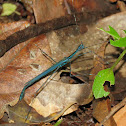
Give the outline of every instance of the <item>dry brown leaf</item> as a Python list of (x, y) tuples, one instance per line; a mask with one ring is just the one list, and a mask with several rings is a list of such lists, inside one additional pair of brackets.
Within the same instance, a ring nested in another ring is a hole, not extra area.
[(89, 79), (92, 85), (93, 85), (93, 82), (92, 81), (94, 80), (95, 76), (99, 71), (104, 69), (105, 67), (103, 59), (104, 59), (105, 51), (107, 43), (104, 43), (98, 50), (96, 53), (96, 55), (94, 55), (94, 59), (93, 64), (94, 62), (94, 67), (91, 72), (91, 76), (89, 76)]
[(48, 0), (44, 1), (39, 0), (35, 1), (37, 0), (33, 0), (33, 8), (36, 19), (36, 22), (39, 23), (46, 22), (48, 20), (52, 20), (52, 19), (60, 17), (65, 15), (65, 12), (62, 5), (62, 2), (59, 2), (59, 0), (50, 0), (52, 1)]
[[(0, 35), (0, 40), (3, 40), (7, 38), (7, 37), (20, 30), (22, 30), (29, 26), (30, 24), (29, 22), (25, 21), (18, 21), (20, 22), (16, 22), (5, 24), (0, 24), (0, 32), (1, 30)], [(17, 54), (19, 52), (20, 52), (21, 49), (25, 46), (27, 42), (25, 43), (23, 43), (15, 47), (14, 47), (7, 53), (2, 57), (0, 59), (0, 70), (4, 69), (7, 65), (7, 64), (11, 62)]]
[(113, 117), (114, 118), (116, 123), (117, 123), (117, 126), (125, 126), (126, 124), (126, 105), (118, 111)]
[(29, 115), (29, 117), (30, 115), (32, 119), (30, 120), (26, 120), (27, 114), (28, 116), (28, 111), (30, 111), (30, 108), (28, 104), (25, 104), (27, 103), (23, 100), (21, 101), (19, 101), (18, 104), (17, 104), (14, 106), (12, 106), (14, 107), (8, 106), (8, 111), (9, 113), (8, 114), (9, 120), (13, 121), (14, 123), (23, 122), (32, 123), (32, 121), (35, 123), (40, 123), (42, 119), (42, 118), (33, 108), (31, 111)]
[[(9, 118), (15, 122), (21, 122), (32, 123), (49, 122), (58, 118), (64, 113), (65, 115), (74, 111), (79, 107), (75, 105), (73, 107), (72, 105), (75, 103), (79, 104), (80, 105), (86, 104), (92, 101), (92, 97), (89, 97), (91, 93), (91, 87), (90, 85), (78, 84), (73, 85), (61, 83), (55, 82), (50, 82), (45, 89), (41, 92), (41, 97), (40, 95), (35, 98), (34, 101), (36, 102), (32, 103), (32, 105), (36, 110), (38, 113), (42, 115), (43, 116), (38, 115), (35, 111), (31, 111), (30, 110), (30, 108), (23, 100), (19, 102), (15, 106), (11, 107), (8, 108), (9, 114)], [(28, 117), (27, 121), (25, 121), (27, 114), (28, 114), (29, 110), (30, 112)], [(70, 107), (71, 105), (72, 107)], [(65, 114), (64, 112), (65, 110)], [(84, 92), (86, 93), (83, 93)]]
[[(9, 114), (8, 112), (9, 119), (13, 121), (14, 123), (21, 122), (33, 124), (37, 124), (45, 122), (49, 122), (53, 120), (57, 120), (61, 115), (69, 113), (77, 109), (77, 106), (73, 104), (77, 103), (76, 102), (79, 104), (85, 104), (89, 103), (92, 99), (93, 98), (89, 98), (90, 91), (89, 90), (91, 89), (90, 85), (75, 85), (73, 86), (69, 84), (65, 84), (67, 85), (64, 87), (64, 84), (57, 83), (57, 88), (58, 90), (58, 86), (59, 87), (65, 88), (63, 89), (59, 90), (59, 92), (57, 91), (55, 95), (54, 92), (49, 93), (50, 89), (54, 90), (55, 86), (55, 83), (51, 84), (51, 86), (47, 86), (46, 90), (43, 91), (43, 97), (41, 97), (41, 100), (43, 100), (43, 102), (47, 102), (48, 100), (48, 103), (40, 103), (39, 99), (37, 97), (35, 103), (38, 103), (36, 104), (33, 103), (33, 105), (37, 110), (39, 112), (37, 113), (33, 108), (31, 111), (30, 111), (30, 107), (28, 106), (24, 100), (23, 100), (19, 102), (15, 106), (11, 107), (8, 107)], [(68, 92), (65, 93), (65, 96), (63, 96), (64, 92), (61, 93), (58, 98), (56, 97), (58, 96), (56, 95), (63, 90), (67, 90), (71, 88), (72, 88), (72, 90)], [(75, 87), (77, 89), (79, 89), (79, 93), (78, 91), (75, 92)], [(61, 107), (64, 101), (65, 101), (64, 105), (63, 106), (65, 107), (61, 108)], [(83, 91), (87, 91), (86, 92), (83, 96), (82, 93)], [(45, 95), (45, 93), (47, 93), (50, 95)], [(51, 114), (47, 115), (49, 112), (53, 114)], [(40, 114), (42, 115), (41, 117), (38, 113), (42, 113)], [(46, 114), (47, 116), (42, 117)], [(75, 93), (74, 92), (74, 96), (73, 93), (73, 89)], [(47, 106), (44, 105), (48, 104), (47, 105)], [(29, 112), (29, 116), (28, 113), (29, 111), (30, 113)], [(55, 99), (56, 98), (57, 98), (57, 100)], [(27, 116), (27, 121), (26, 119)], [(63, 100), (60, 100), (61, 99)], [(55, 113), (52, 113), (53, 112)]]
[(0, 32), (1, 30), (0, 35), (0, 40), (3, 40), (7, 38), (7, 37), (20, 30), (22, 30), (28, 27), (29, 25), (30, 27), (30, 23), (27, 21), (19, 21), (17, 22), (10, 23), (4, 24), (5, 23), (0, 23)]
[[(43, 91), (39, 94), (35, 100), (35, 101), (32, 105), (41, 115), (46, 116), (50, 115), (50, 114), (61, 110), (61, 108), (62, 108), (68, 104), (72, 102), (73, 103), (77, 103), (79, 105), (83, 105), (89, 103), (93, 98), (91, 96), (91, 86), (87, 84), (67, 84), (59, 82), (51, 81)], [(68, 112), (67, 110), (65, 113), (65, 115), (77, 109), (78, 108), (70, 108)]]
[[(107, 116), (111, 109), (111, 106), (109, 98), (107, 99), (94, 100), (96, 101), (94, 102), (93, 103), (93, 117), (99, 122), (100, 122)], [(110, 119), (105, 122), (104, 125), (105, 126), (116, 126), (115, 120), (111, 117), (110, 118)]]
[[(77, 106), (75, 106), (69, 107), (75, 103), (77, 103), (81, 105), (89, 103), (91, 100), (92, 102), (92, 97), (89, 97), (91, 89), (90, 85), (84, 85), (80, 84), (76, 85), (65, 84), (65, 87), (63, 82), (61, 85), (61, 83), (51, 82), (43, 91), (41, 95), (42, 95), (41, 98), (39, 97), (38, 96), (35, 100), (35, 105), (33, 102), (32, 106), (36, 108), (37, 112), (41, 114), (43, 116), (38, 115), (35, 111), (31, 111), (30, 108), (23, 100), (19, 102), (15, 106), (11, 107), (8, 107), (7, 113), (9, 110), (9, 119), (16, 123), (18, 122), (35, 123), (45, 122), (49, 122), (55, 119), (56, 119), (64, 113), (64, 111), (66, 111), (65, 114), (67, 114), (77, 109)], [(28, 118), (26, 122), (26, 117), (29, 111), (30, 112)], [(56, 92), (50, 92), (50, 90), (54, 90)], [(59, 94), (58, 96), (57, 98), (57, 94)], [(62, 109), (62, 105), (64, 106)], [(57, 89), (55, 87), (56, 85)], [(68, 109), (67, 111), (65, 110)], [(56, 114), (51, 114), (54, 113)], [(62, 92), (63, 91), (65, 92)], [(83, 93), (84, 92), (86, 93)]]

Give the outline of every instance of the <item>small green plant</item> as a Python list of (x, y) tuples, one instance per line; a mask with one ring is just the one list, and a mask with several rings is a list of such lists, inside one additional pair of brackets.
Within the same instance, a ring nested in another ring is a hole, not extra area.
[[(110, 83), (110, 85), (114, 85), (115, 84), (115, 80), (114, 73), (113, 71), (115, 67), (120, 61), (126, 53), (126, 48), (125, 48), (123, 52), (120, 55), (116, 61), (112, 66), (112, 67), (99, 71), (94, 80), (92, 91), (93, 90), (94, 97), (96, 98), (96, 99), (108, 96), (110, 92), (106, 92), (104, 89), (104, 86), (103, 86), (106, 81), (109, 81)], [(99, 29), (109, 34), (113, 37), (114, 40), (110, 40), (110, 44), (116, 47), (126, 47), (126, 38), (125, 36), (124, 38), (120, 37), (120, 36), (116, 31), (115, 29), (110, 26), (109, 25), (109, 29), (111, 30), (107, 31), (102, 28)], [(123, 31), (126, 33), (126, 30)]]
[(20, 15), (20, 13), (16, 11), (17, 7), (15, 4), (9, 3), (4, 3), (3, 5), (2, 3), (3, 12), (2, 10), (1, 16), (8, 16), (12, 14), (12, 13), (16, 13), (16, 14)]

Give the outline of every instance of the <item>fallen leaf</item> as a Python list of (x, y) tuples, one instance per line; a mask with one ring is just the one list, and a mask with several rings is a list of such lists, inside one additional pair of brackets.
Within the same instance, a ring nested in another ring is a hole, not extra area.
[(126, 124), (126, 105), (118, 111), (113, 117), (115, 121), (117, 124), (117, 126), (125, 126)]
[(7, 108), (9, 113), (8, 114), (9, 120), (13, 120), (14, 123), (22, 122), (26, 123), (24, 122), (28, 123), (32, 123), (33, 120), (35, 124), (36, 123), (40, 123), (42, 119), (42, 118), (33, 108), (29, 114), (29, 118), (31, 115), (31, 120), (27, 119), (29, 120), (26, 120), (27, 114), (28, 116), (28, 110), (29, 112), (31, 108), (30, 108), (28, 104), (25, 104), (27, 103), (23, 100), (21, 101), (19, 101), (18, 104), (17, 104), (14, 106), (13, 107), (9, 106)]
[(33, 6), (34, 6), (33, 8), (36, 19), (36, 22), (39, 23), (46, 22), (47, 20), (51, 20), (55, 18), (58, 18), (65, 15), (65, 10), (64, 12), (63, 6), (61, 2), (58, 1), (60, 0), (53, 0), (49, 1), (49, 0), (44, 1), (38, 0), (37, 1), (33, 0)]
[[(90, 97), (91, 89), (90, 85), (77, 84), (73, 85), (55, 82), (50, 82), (45, 89), (41, 92), (41, 97), (40, 94), (32, 102), (31, 104), (33, 108), (34, 107), (37, 112), (36, 112), (33, 110), (30, 111), (30, 107), (23, 101), (25, 100), (19, 101), (16, 105), (12, 107), (8, 107), (9, 114), (8, 112), (8, 114), (10, 119), (17, 123), (18, 122), (34, 123), (49, 122), (58, 118), (63, 114), (65, 115), (74, 111), (79, 107), (73, 104), (75, 104), (76, 103), (81, 105), (86, 104), (88, 104), (91, 100), (92, 102), (92, 97)], [(86, 92), (82, 94), (82, 92)], [(58, 96), (57, 98), (57, 94), (59, 94)], [(27, 117), (27, 121), (26, 118), (26, 116)], [(63, 90), (64, 92), (61, 91)], [(74, 95), (73, 93), (74, 91)], [(55, 88), (56, 87), (58, 88)], [(27, 116), (28, 115), (28, 118)], [(41, 115), (43, 116), (40, 116)]]
[[(7, 37), (20, 30), (22, 30), (29, 26), (30, 24), (29, 22), (25, 21), (18, 21), (20, 22), (15, 22), (6, 24), (0, 23), (0, 29), (1, 31), (0, 36), (0, 40), (5, 40)], [(15, 59), (14, 58), (21, 50), (26, 44), (28, 42), (24, 42), (26, 43), (23, 43), (19, 45), (16, 47), (14, 47), (7, 53), (2, 57), (0, 59), (0, 70), (4, 69), (7, 65), (9, 63), (13, 60), (11, 59)]]
[[(38, 113), (44, 116), (47, 116), (58, 111), (60, 111), (63, 106), (65, 106), (70, 103), (73, 102), (77, 103), (78, 105), (82, 105), (87, 104), (92, 101), (93, 97), (91, 95), (91, 86), (87, 84), (67, 84), (59, 82), (51, 81), (43, 90), (34, 100), (34, 104), (33, 101), (31, 104), (35, 109)], [(67, 110), (64, 115), (65, 115), (72, 112), (76, 110), (78, 108), (71, 108)]]

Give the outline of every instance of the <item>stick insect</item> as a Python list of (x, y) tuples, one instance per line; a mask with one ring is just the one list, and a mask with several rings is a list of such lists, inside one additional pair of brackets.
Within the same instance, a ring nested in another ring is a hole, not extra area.
[[(38, 81), (42, 78), (43, 78), (49, 74), (49, 73), (53, 72), (54, 73), (55, 72), (62, 67), (70, 62), (74, 55), (78, 52), (85, 48), (83, 44), (81, 43), (78, 48), (77, 48), (75, 52), (74, 52), (69, 56), (64, 58), (60, 61), (55, 64), (40, 74), (31, 80), (27, 82), (22, 91), (21, 92), (19, 99), (21, 101), (23, 98), (25, 94), (25, 90), (29, 87), (33, 85), (34, 83)], [(43, 82), (43, 85), (41, 87), (47, 82), (47, 80), (44, 84)], [(48, 81), (51, 76), (47, 79)]]

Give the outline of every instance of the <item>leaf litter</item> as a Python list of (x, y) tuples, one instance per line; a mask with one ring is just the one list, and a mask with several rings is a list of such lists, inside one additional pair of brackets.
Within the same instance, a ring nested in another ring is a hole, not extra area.
[[(28, 44), (25, 48), (23, 48), (17, 57), (0, 73), (1, 75), (1, 90), (1, 94), (7, 94), (5, 95), (7, 95), (4, 103), (1, 104), (1, 108), (4, 108), (5, 105), (10, 104), (13, 106), (15, 103), (11, 104), (11, 99), (13, 100), (16, 99), (18, 100), (19, 95), (21, 90), (26, 82), (38, 74), (42, 72), (42, 70), (40, 71), (33, 71), (35, 70), (30, 67), (30, 64), (34, 63), (34, 62), (39, 65), (42, 65), (41, 69), (48, 69), (46, 68), (52, 65), (51, 64), (45, 57), (43, 57), (41, 53), (33, 43), (37, 42), (37, 45), (43, 49), (43, 47), (46, 53), (50, 54), (50, 51), (48, 52), (50, 45), (51, 49), (52, 57), (56, 57), (56, 54), (59, 54), (57, 60), (59, 60), (68, 55), (76, 48), (79, 42), (75, 38), (75, 44), (72, 39), (69, 43), (66, 39), (64, 42), (60, 43), (59, 38), (58, 40), (54, 39), (58, 43), (56, 43), (58, 51), (52, 45), (50, 39), (49, 35), (53, 33), (57, 37), (56, 33), (52, 32), (47, 35), (47, 38), (43, 35), (33, 39)], [(63, 87), (57, 88), (58, 90), (56, 90), (54, 84), (58, 83), (57, 86), (61, 84), (61, 82), (50, 81), (50, 82), (45, 89), (46, 90), (51, 87), (51, 83), (52, 85), (52, 89), (51, 89), (45, 93), (46, 95), (50, 92), (53, 92), (55, 97), (52, 98), (52, 102), (48, 103), (48, 101), (46, 97), (44, 101), (42, 98), (44, 91), (44, 89), (37, 97), (37, 102), (41, 104), (43, 106), (49, 106), (53, 105), (52, 109), (56, 109), (54, 110), (50, 110), (50, 113), (46, 113), (45, 115), (47, 116), (51, 114), (61, 110), (63, 107), (62, 105), (64, 105), (64, 101), (62, 97), (57, 98), (61, 92), (59, 94), (58, 91), (59, 89), (63, 89), (62, 92), (64, 95), (65, 90), (71, 89), (71, 93), (73, 96), (73, 91), (75, 94), (78, 93), (78, 98), (75, 98), (76, 94), (72, 99), (74, 102), (82, 105), (85, 104), (82, 99), (84, 99), (84, 96), (80, 98), (80, 97), (85, 90), (85, 89), (81, 92), (76, 91), (78, 92), (75, 93), (76, 90), (74, 90), (73, 85), (69, 85), (69, 89), (65, 88), (63, 83)], [(111, 18), (108, 17), (100, 21), (95, 25), (89, 27), (88, 32), (84, 34), (80, 41), (83, 40), (87, 41), (86, 45), (93, 43), (93, 44), (101, 41), (106, 41), (107, 37), (109, 37), (105, 34), (101, 33), (100, 34), (97, 28), (97, 27), (101, 27), (105, 25), (106, 28), (109, 24), (115, 28), (120, 29), (124, 28), (125, 24), (124, 26), (123, 20), (125, 19), (124, 12), (123, 13), (117, 14), (110, 17)], [(25, 100), (29, 103), (30, 99), (30, 93), (32, 96), (31, 91), (34, 95), (34, 93), (39, 86), (43, 83), (43, 79), (39, 82), (38, 82), (33, 86), (28, 89), (27, 88)], [(116, 25), (117, 23), (116, 22), (112, 23), (112, 25), (110, 20), (114, 20), (115, 21), (114, 19), (117, 15), (119, 17), (117, 22), (121, 21), (120, 22), (119, 24), (123, 24), (122, 25)], [(37, 57), (33, 58), (34, 59), (30, 58), (30, 51), (35, 53)], [(69, 100), (70, 95), (66, 95), (64, 99)], [(10, 99), (10, 101), (8, 100), (14, 92), (16, 95)], [(75, 85), (75, 89), (80, 86), (81, 87), (85, 85), (80, 84), (82, 85)], [(26, 74), (25, 72), (21, 72), (21, 69), (26, 69)], [(54, 107), (54, 105), (58, 106), (58, 108)], [(79, 97), (81, 102), (78, 102)], [(67, 105), (70, 102), (66, 101)], [(69, 46), (72, 44), (74, 47)], [(96, 50), (96, 47), (92, 49)], [(45, 64), (46, 62), (46, 66), (42, 66)], [(88, 91), (88, 97), (90, 93)], [(86, 54), (86, 56), (91, 54), (89, 53), (90, 54)], [(47, 62), (49, 64), (47, 67)], [(86, 98), (88, 100), (89, 100), (87, 96)], [(67, 50), (66, 46), (67, 47), (69, 48)], [(63, 51), (64, 52), (66, 53), (64, 55)], [(52, 93), (49, 94), (52, 96)], [(18, 69), (20, 69), (20, 73), (19, 71)], [(52, 90), (54, 87), (54, 91)], [(3, 96), (1, 95), (1, 99)], [(65, 47), (62, 46), (65, 45)], [(82, 63), (85, 64), (85, 63), (86, 62)], [(45, 109), (48, 110), (48, 108)], [(87, 43), (90, 42), (92, 43)], [(65, 49), (64, 51), (62, 50)]]

